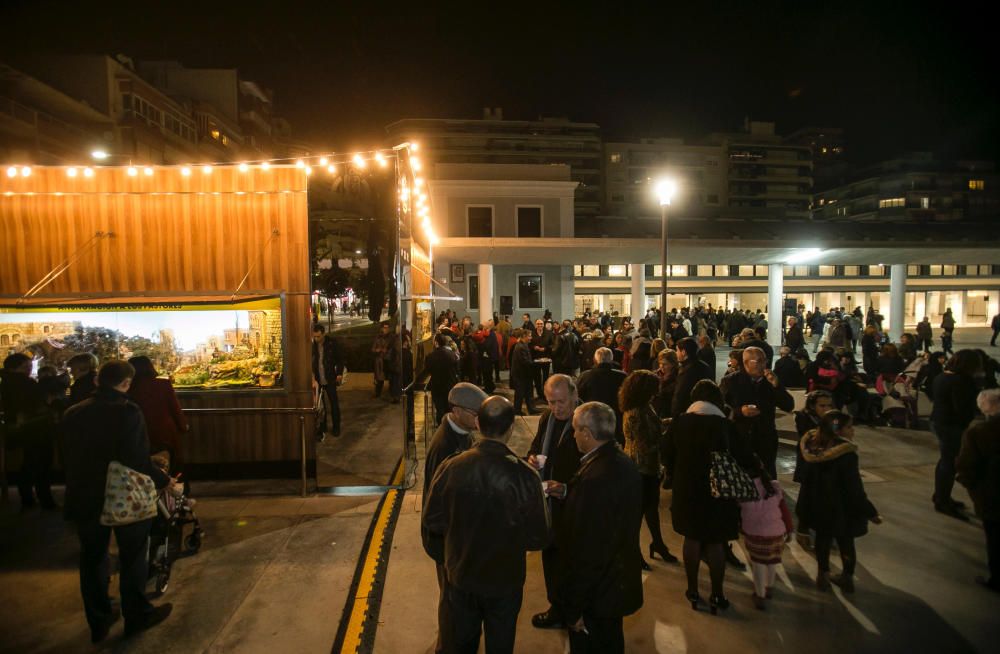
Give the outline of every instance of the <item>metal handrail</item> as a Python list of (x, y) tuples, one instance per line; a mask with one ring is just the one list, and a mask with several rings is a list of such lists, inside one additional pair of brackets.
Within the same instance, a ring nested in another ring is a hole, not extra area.
[(318, 409), (318, 402), (312, 407), (246, 407), (224, 408), (186, 408), (182, 410), (186, 413), (197, 413), (209, 415), (268, 413), (299, 415), (300, 439), (301, 496), (306, 498), (308, 489), (306, 432), (305, 421), (306, 414), (315, 413)]

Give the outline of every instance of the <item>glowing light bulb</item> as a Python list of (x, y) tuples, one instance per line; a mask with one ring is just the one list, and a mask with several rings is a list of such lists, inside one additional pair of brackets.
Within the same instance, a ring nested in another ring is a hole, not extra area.
[(204, 165), (203, 164), (202, 169), (203, 174), (207, 175), (211, 174), (213, 169), (211, 165)]
[(413, 143), (410, 143), (410, 150), (413, 152), (417, 152), (419, 149), (419, 144), (415, 142), (411, 142)]
[(265, 161), (261, 165), (261, 169), (267, 172), (270, 168), (270, 163)]
[(152, 176), (154, 173), (154, 169), (150, 167), (145, 167), (144, 170), (144, 174), (147, 176)]
[(414, 186), (418, 188), (422, 187), (424, 183), (424, 179), (421, 177), (415, 177), (414, 180)]
[(138, 174), (138, 170), (134, 167), (133, 166), (129, 166), (127, 170), (128, 177), (129, 176), (134, 177)]
[(250, 169), (249, 168), (248, 164), (244, 162), (239, 164), (238, 168), (240, 172), (246, 172)]
[(93, 169), (89, 168), (90, 167), (85, 167), (83, 171), (84, 176), (89, 178), (93, 177), (94, 173)]
[(30, 167), (26, 166), (21, 168), (21, 176), (27, 178), (25, 177), (30, 177), (32, 173), (32, 169)]
[(328, 163), (328, 158), (326, 157), (321, 157), (319, 160), (319, 165), (322, 166), (326, 166)]
[(336, 168), (333, 164), (329, 164), (331, 165), (327, 166), (327, 170), (330, 174), (334, 174), (336, 172)]
[(16, 167), (12, 166), (7, 168), (7, 176), (11, 178), (12, 178), (16, 177), (18, 173), (18, 169)]
[(309, 166), (305, 166), (304, 170), (306, 175), (308, 176), (312, 174), (312, 168)]
[(420, 160), (414, 156), (410, 156), (410, 166), (413, 171), (420, 171), (422, 167)]
[(305, 167), (305, 162), (300, 159), (295, 162), (295, 166), (300, 169), (306, 168)]
[(180, 169), (181, 174), (186, 177), (191, 175), (191, 170), (189, 167), (185, 166)]
[(380, 151), (375, 154), (375, 160), (379, 165), (381, 167), (386, 167), (387, 163), (385, 158)]
[(67, 169), (67, 175), (72, 178), (77, 176), (78, 172), (76, 168), (72, 167)]
[(360, 154), (355, 154), (352, 160), (355, 166), (362, 169), (366, 167), (366, 162)]

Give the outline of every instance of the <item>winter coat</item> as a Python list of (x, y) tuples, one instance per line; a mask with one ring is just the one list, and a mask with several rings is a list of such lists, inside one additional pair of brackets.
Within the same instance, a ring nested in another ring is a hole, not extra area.
[(623, 414), (623, 429), (625, 440), (625, 452), (636, 464), (639, 470), (643, 475), (654, 476), (660, 476), (660, 462), (661, 422), (650, 404), (640, 408), (631, 409)]
[(1000, 521), (1000, 415), (995, 415), (982, 422), (969, 427), (963, 435), (961, 449), (956, 462), (957, 480), (968, 488), (976, 513), (981, 519), (989, 521)]
[(182, 461), (182, 435), (188, 428), (175, 392), (169, 379), (149, 378), (134, 378), (127, 395), (141, 408), (145, 419), (151, 452), (157, 452), (167, 448), (171, 454), (171, 466), (176, 469)]
[(795, 530), (790, 512), (788, 508), (779, 482), (773, 479), (770, 483), (775, 492), (769, 497), (765, 497), (765, 488), (760, 478), (753, 479), (760, 499), (740, 503), (741, 515), (741, 532), (753, 536), (768, 538), (777, 537), (790, 533)]
[(801, 488), (796, 506), (800, 530), (813, 529), (819, 533), (839, 536), (860, 537), (867, 533), (867, 523), (879, 513), (867, 497), (859, 471), (858, 446), (851, 441), (838, 439), (824, 449), (817, 446), (818, 436), (815, 430), (807, 433), (800, 441), (799, 446), (806, 468), (800, 472)]

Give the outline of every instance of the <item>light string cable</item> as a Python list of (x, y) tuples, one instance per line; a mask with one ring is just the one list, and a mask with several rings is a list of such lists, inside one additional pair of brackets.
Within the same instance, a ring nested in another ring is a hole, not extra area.
[(71, 253), (68, 257), (58, 264), (30, 288), (18, 299), (17, 304), (21, 304), (35, 295), (66, 271), (70, 267), (85, 253), (93, 248), (104, 238), (109, 238), (113, 237), (113, 232), (106, 232), (100, 231), (96, 233), (75, 251)]
[(250, 266), (232, 295), (230, 301), (235, 301), (236, 297), (259, 262), (271, 244), (280, 234), (279, 230), (275, 228), (272, 231), (270, 236), (265, 242), (258, 253), (256, 258), (252, 261)]

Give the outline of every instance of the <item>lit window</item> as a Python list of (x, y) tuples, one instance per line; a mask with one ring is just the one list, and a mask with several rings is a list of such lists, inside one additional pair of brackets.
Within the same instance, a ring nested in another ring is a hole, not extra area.
[(754, 276), (761, 277), (765, 277), (769, 275), (769, 271), (768, 266), (764, 265), (755, 265), (754, 268)]
[(881, 277), (885, 275), (885, 267), (882, 265), (869, 265), (869, 276), (876, 277)]
[(933, 276), (940, 276), (942, 273), (942, 265), (929, 265), (929, 274)]
[(784, 265), (783, 268), (783, 277), (787, 278), (792, 276), (794, 267), (790, 265)]
[(879, 208), (886, 208), (901, 207), (905, 206), (905, 198), (890, 198), (879, 200)]
[(523, 274), (517, 276), (518, 290), (518, 309), (542, 309), (542, 275)]
[(708, 277), (712, 276), (713, 272), (713, 265), (697, 265), (697, 277)]
[(957, 265), (942, 265), (942, 274), (946, 276), (955, 276), (957, 273)]
[(608, 265), (608, 275), (612, 277), (624, 277), (628, 275), (628, 266), (624, 265)]
[(218, 140), (218, 138), (219, 140), (221, 135), (219, 130), (217, 129), (213, 129), (209, 131), (212, 138)]
[(609, 159), (610, 163), (617, 164), (622, 163), (622, 153), (611, 153)]
[(600, 267), (597, 265), (582, 265), (583, 271), (583, 276), (590, 277), (596, 277), (600, 275)]
[(754, 266), (750, 265), (739, 265), (738, 268), (738, 275), (741, 277), (752, 277), (754, 273)]
[(685, 265), (674, 265), (670, 266), (670, 276), (674, 277), (687, 276), (688, 272), (688, 267), (685, 263)]
[(920, 265), (907, 265), (907, 276), (916, 276), (920, 275)]
[(921, 203), (921, 208), (924, 209), (929, 209), (930, 207), (930, 198), (928, 197), (921, 197), (920, 201)]
[(727, 263), (727, 265), (715, 265), (715, 277), (730, 277), (730, 267)]
[(976, 190), (980, 191), (984, 190), (984, 180), (973, 180), (969, 179), (969, 190)]
[(844, 267), (844, 276), (858, 276), (860, 273), (860, 266), (854, 265), (848, 265)]
[(835, 276), (835, 266), (831, 265), (819, 265), (819, 276)]

